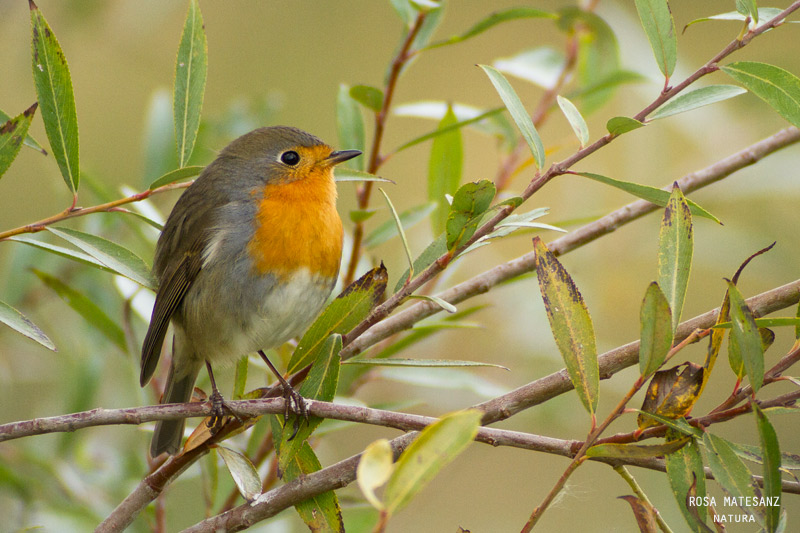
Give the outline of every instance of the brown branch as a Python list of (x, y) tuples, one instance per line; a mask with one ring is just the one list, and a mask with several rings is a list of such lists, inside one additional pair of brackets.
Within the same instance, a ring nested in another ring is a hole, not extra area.
[[(342, 359), (352, 357), (394, 334), (410, 328), (419, 321), (441, 311), (441, 307), (428, 301), (418, 302), (387, 319), (380, 320), (388, 316), (391, 300), (379, 308), (359, 326), (345, 336), (345, 347), (342, 352)], [(791, 127), (780, 131), (703, 169), (688, 175), (678, 180), (681, 189), (687, 193), (714, 183), (741, 169), (751, 165), (777, 151), (800, 141), (800, 130)], [(660, 208), (644, 200), (637, 200), (548, 244), (548, 248), (556, 255), (562, 255), (597, 239)], [(442, 292), (436, 295), (449, 303), (456, 304), (486, 292), (497, 285), (535, 269), (535, 254), (531, 252), (506, 263), (493, 267), (487, 271)]]
[[(377, 173), (384, 160), (380, 152), (386, 123), (397, 83), (400, 75), (407, 62), (414, 55), (410, 48), (424, 23), (427, 13), (420, 11), (404, 40), (399, 51), (392, 62), (390, 73), (384, 91), (384, 98), (380, 109), (375, 116), (375, 126), (370, 156), (367, 171), (373, 174)], [(354, 227), (351, 254), (343, 283), (347, 287), (355, 278), (356, 271), (361, 253), (364, 230), (364, 221), (357, 221)], [(365, 182), (357, 191), (358, 208), (363, 210), (368, 207), (372, 189), (374, 182)]]

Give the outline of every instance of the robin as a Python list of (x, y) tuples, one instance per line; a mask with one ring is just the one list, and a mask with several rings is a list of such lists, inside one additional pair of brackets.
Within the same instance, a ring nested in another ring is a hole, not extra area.
[[(280, 126), (259, 128), (232, 141), (181, 196), (169, 216), (156, 246), (153, 272), (159, 284), (154, 308), (142, 350), (140, 385), (147, 384), (156, 369), (169, 323), (174, 329), (172, 358), (161, 404), (189, 402), (200, 369), (205, 365), (211, 381), (214, 409), (220, 414), (223, 400), (215, 385), (211, 364), (232, 363), (245, 354), (257, 351), (281, 382), (288, 411), (292, 400), (301, 413), (306, 409), (302, 399), (263, 353), (302, 333), (320, 311), (335, 285), (341, 260), (343, 232), (336, 206), (337, 193), (333, 175), (334, 166), (361, 154), (356, 150), (335, 151), (316, 137), (298, 129)], [(149, 451), (153, 458), (164, 452), (175, 454), (180, 449), (185, 420), (158, 421)]]

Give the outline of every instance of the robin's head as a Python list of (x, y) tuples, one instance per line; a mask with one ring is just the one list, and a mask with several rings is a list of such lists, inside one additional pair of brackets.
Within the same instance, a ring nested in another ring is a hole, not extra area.
[(335, 165), (360, 155), (361, 151), (355, 150), (335, 151), (328, 145), (316, 137), (299, 129), (283, 126), (260, 128), (240, 137), (227, 146), (220, 154), (220, 159), (229, 161), (239, 168), (246, 167), (248, 173), (259, 176), (265, 184), (286, 184), (313, 177), (329, 181), (333, 179), (332, 170)]

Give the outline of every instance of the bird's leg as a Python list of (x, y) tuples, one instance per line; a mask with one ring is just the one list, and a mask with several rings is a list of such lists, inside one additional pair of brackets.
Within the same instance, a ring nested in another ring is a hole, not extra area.
[[(308, 422), (308, 413), (304, 398), (300, 395), (282, 375), (271, 362), (263, 351), (259, 349), (259, 354), (269, 367), (280, 383), (283, 389), (283, 397), (285, 401), (284, 422), (284, 426), (288, 421), (290, 409), (299, 417), (295, 419), (293, 434), (288, 440), (292, 440), (296, 435), (299, 429), (301, 416)], [(291, 408), (294, 403), (294, 409)]]
[(212, 389), (212, 393), (209, 399), (212, 406), (212, 415), (207, 423), (207, 427), (212, 428), (217, 428), (221, 426), (224, 418), (224, 410), (226, 410), (232, 414), (240, 423), (243, 423), (242, 419), (228, 406), (216, 385), (211, 365), (207, 359), (205, 362)]

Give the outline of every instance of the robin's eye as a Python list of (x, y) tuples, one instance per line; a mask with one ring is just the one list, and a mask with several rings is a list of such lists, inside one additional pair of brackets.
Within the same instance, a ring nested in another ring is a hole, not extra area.
[(294, 166), (299, 163), (300, 157), (297, 152), (293, 151), (287, 151), (280, 155), (280, 161), (289, 166)]

